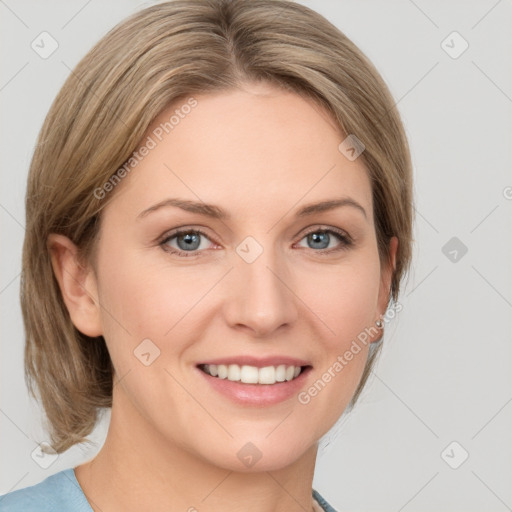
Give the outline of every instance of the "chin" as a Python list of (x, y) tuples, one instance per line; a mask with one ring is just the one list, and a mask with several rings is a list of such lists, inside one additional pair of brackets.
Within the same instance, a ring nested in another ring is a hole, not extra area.
[(231, 471), (245, 473), (254, 473), (266, 471), (275, 471), (283, 469), (291, 465), (306, 454), (308, 450), (316, 446), (317, 442), (302, 438), (292, 439), (288, 438), (285, 443), (278, 435), (272, 440), (272, 433), (270, 437), (261, 436), (260, 438), (250, 436), (241, 441), (234, 438), (222, 446), (208, 447), (209, 453), (203, 453), (204, 459), (213, 465)]

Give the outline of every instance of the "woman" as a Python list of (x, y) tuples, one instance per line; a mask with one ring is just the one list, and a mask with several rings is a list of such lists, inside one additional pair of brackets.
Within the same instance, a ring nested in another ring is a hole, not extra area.
[(112, 408), (106, 443), (94, 459), (1, 498), (0, 510), (129, 511), (133, 510), (262, 511), (334, 510), (312, 486), (318, 441), (359, 398), (381, 344), (387, 307), (396, 299), (411, 256), (412, 195), (411, 164), (404, 130), (387, 87), (369, 61), (337, 28), (308, 8), (284, 0), (185, 0), (157, 4), (130, 17), (107, 34), (75, 68), (59, 93), (44, 123), (30, 168), (26, 200), (27, 228), (23, 256), (22, 305), (26, 334), (26, 369), (32, 393), (37, 388), (49, 421), (53, 451), (59, 453), (86, 439), (103, 408)]

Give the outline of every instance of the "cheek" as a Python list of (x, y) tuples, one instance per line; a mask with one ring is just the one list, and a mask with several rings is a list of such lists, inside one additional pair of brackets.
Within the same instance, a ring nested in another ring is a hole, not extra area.
[[(168, 410), (176, 410), (180, 401), (186, 400), (173, 385), (172, 378), (163, 370), (169, 368), (174, 373), (172, 362), (177, 361), (189, 342), (187, 336), (177, 336), (187, 319), (186, 313), (200, 297), (204, 286), (200, 286), (198, 273), (171, 272), (164, 262), (155, 263), (141, 252), (131, 251), (115, 253), (112, 243), (110, 249), (106, 247), (99, 274), (99, 295), (103, 306), (101, 311), (104, 335), (117, 376), (126, 395), (130, 397), (130, 401), (143, 415), (159, 417), (163, 420), (171, 414)], [(148, 393), (152, 398), (150, 407), (147, 402)], [(119, 394), (117, 399), (128, 407)], [(169, 406), (164, 413), (163, 404)], [(171, 387), (175, 392), (169, 394)]]
[(101, 312), (105, 338), (115, 367), (119, 374), (124, 373), (137, 362), (134, 358), (134, 351), (144, 339), (150, 339), (159, 348), (161, 357), (158, 363), (162, 364), (184, 351), (194, 338), (190, 333), (200, 325), (198, 316), (204, 303), (200, 301), (219, 276), (214, 272), (197, 271), (194, 266), (177, 268), (170, 266), (163, 255), (148, 257), (147, 253), (138, 250), (115, 253), (115, 243), (104, 249), (99, 276), (99, 291), (102, 308)]
[[(101, 312), (104, 334), (115, 368), (121, 373), (120, 365), (127, 366), (132, 363), (133, 351), (145, 338), (156, 340), (161, 337), (163, 332), (170, 328), (165, 323), (164, 311), (173, 312), (168, 303), (175, 301), (178, 293), (174, 287), (167, 286), (162, 277), (143, 261), (142, 255), (138, 255), (136, 251), (115, 251), (120, 242), (113, 240), (108, 244), (104, 244), (102, 252), (99, 256), (98, 285), (99, 298), (102, 306)], [(169, 313), (167, 319), (171, 320)]]
[(326, 271), (315, 273), (315, 278), (311, 280), (311, 275), (301, 277), (300, 296), (311, 311), (315, 312), (324, 324), (326, 335), (324, 339), (331, 344), (332, 348), (340, 349), (377, 320), (376, 313), (378, 301), (380, 269), (378, 258), (371, 255), (361, 255)]
[(164, 260), (155, 263), (142, 252), (132, 251), (116, 254), (106, 248), (104, 252), (109, 255), (102, 261), (99, 292), (104, 305), (109, 309), (103, 313), (104, 321), (115, 329), (124, 328), (135, 335), (162, 337), (167, 330), (171, 328), (181, 311), (183, 302), (188, 302), (187, 296), (192, 296), (199, 287), (197, 273), (178, 271), (170, 272)]
[(367, 255), (361, 254), (349, 264), (341, 264), (331, 271), (316, 274), (315, 279), (304, 280), (301, 287), (303, 300), (321, 320), (325, 327), (322, 331), (325, 335), (319, 340), (322, 344), (322, 358), (317, 368), (316, 378), (300, 397), (306, 410), (322, 411), (328, 425), (333, 425), (346, 407), (356, 389), (362, 375), (368, 356), (367, 329), (375, 323), (378, 300), (380, 269), (378, 257), (369, 251)]

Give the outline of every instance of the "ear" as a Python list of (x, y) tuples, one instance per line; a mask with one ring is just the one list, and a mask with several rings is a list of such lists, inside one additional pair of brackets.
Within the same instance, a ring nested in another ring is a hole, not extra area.
[(63, 235), (53, 233), (48, 236), (47, 246), (50, 253), (53, 270), (57, 280), (65, 303), (73, 323), (78, 330), (87, 336), (96, 337), (103, 334), (97, 290), (96, 277), (93, 270), (89, 265), (86, 269), (78, 260), (78, 249), (72, 241)]
[[(392, 278), (396, 267), (396, 256), (398, 245), (398, 238), (394, 236), (390, 239), (389, 246), (389, 257), (388, 264), (381, 268), (381, 278), (378, 301), (378, 309), (377, 313), (379, 317), (374, 320), (376, 321), (382, 318), (386, 311), (390, 300)], [(384, 327), (379, 328), (374, 324), (372, 324), (371, 329), (372, 333), (370, 336), (370, 342), (372, 343), (380, 340), (383, 334)], [(377, 330), (377, 334), (373, 332)]]

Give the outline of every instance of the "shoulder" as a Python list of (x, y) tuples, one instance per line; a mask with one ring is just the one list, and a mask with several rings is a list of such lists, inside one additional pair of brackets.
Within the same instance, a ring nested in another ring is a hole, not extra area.
[(313, 490), (312, 492), (314, 500), (320, 505), (321, 509), (322, 510), (326, 512), (337, 512), (320, 494), (319, 492), (314, 489)]
[(8, 493), (0, 497), (0, 512), (55, 512), (65, 510), (71, 512), (91, 512), (91, 509), (75, 477), (73, 469), (68, 469), (48, 477), (38, 484)]

